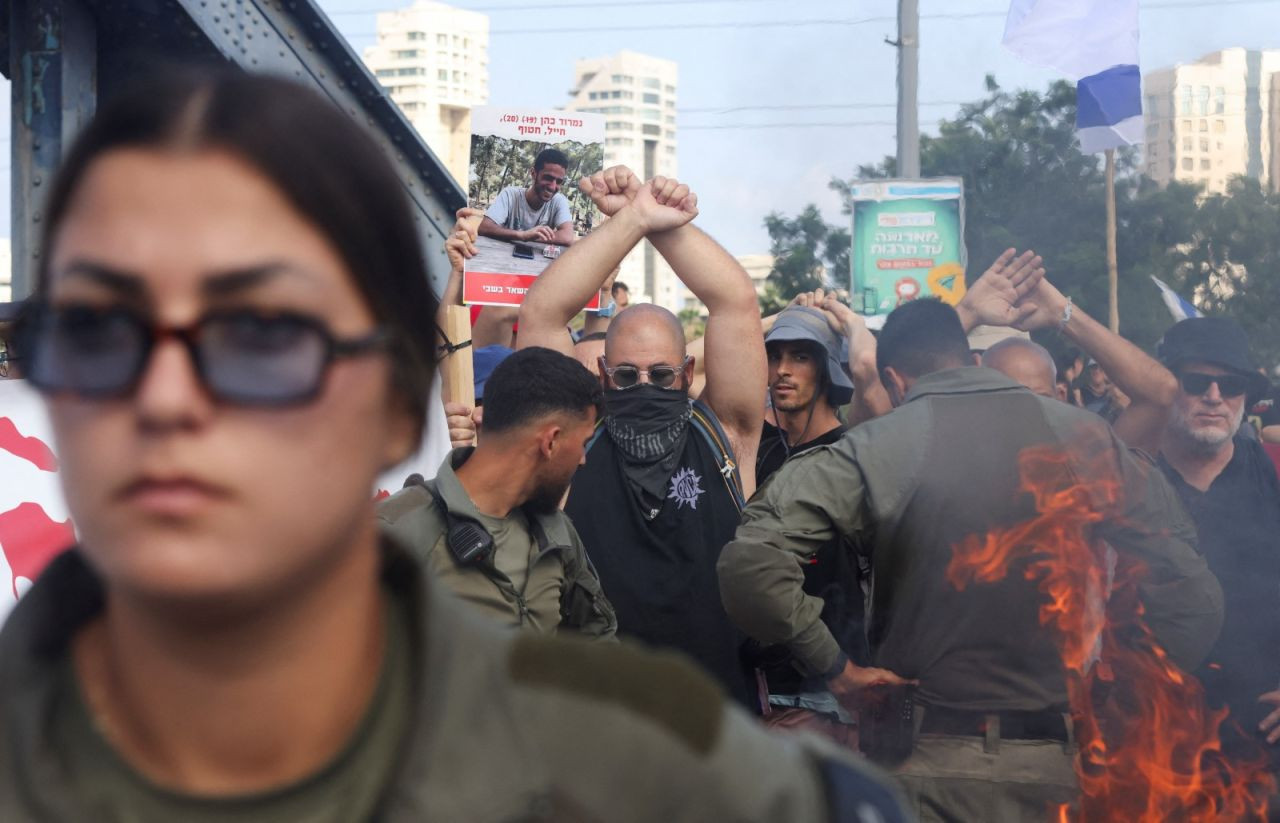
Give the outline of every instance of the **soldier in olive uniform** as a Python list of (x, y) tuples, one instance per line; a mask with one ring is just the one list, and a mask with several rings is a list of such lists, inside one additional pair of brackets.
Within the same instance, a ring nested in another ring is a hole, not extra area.
[[(1089, 477), (1080, 464), (1093, 456), (1120, 482), (1121, 503), (1114, 507), (1099, 494), (1089, 513), (1092, 537), (1106, 540), (1120, 556), (1141, 560), (1148, 571), (1139, 586), (1147, 623), (1173, 660), (1188, 671), (1208, 652), (1222, 624), (1222, 590), (1194, 546), (1195, 531), (1158, 469), (1132, 455), (1099, 417), (1034, 393), (991, 369), (975, 367), (956, 311), (934, 299), (905, 304), (889, 316), (878, 341), (878, 369), (896, 407), (891, 413), (856, 427), (833, 445), (811, 450), (788, 461), (746, 509), (742, 524), (718, 561), (725, 606), (740, 627), (763, 643), (784, 643), (809, 674), (823, 675), (835, 695), (856, 706), (869, 687), (916, 690), (912, 726), (901, 730), (909, 756), (896, 768), (911, 805), (926, 819), (1001, 821), (1043, 819), (1047, 809), (1075, 797), (1074, 753), (1063, 664), (1051, 629), (1041, 625), (1038, 583), (1015, 571), (996, 584), (956, 589), (945, 576), (955, 546), (964, 539), (1031, 521), (1037, 515), (1034, 498), (1020, 487), (1019, 454), (1029, 446), (1058, 447), (1078, 477)], [(856, 666), (820, 618), (824, 602), (802, 591), (806, 560), (834, 539), (869, 555), (872, 576), (867, 614), (867, 636), (875, 669)]]
[(384, 532), (421, 556), (435, 577), (462, 599), (473, 603), (499, 622), (551, 634), (562, 625), (593, 637), (614, 638), (617, 621), (571, 520), (558, 508), (575, 471), (581, 463), (604, 399), (599, 383), (575, 360), (548, 349), (534, 347), (513, 354), (498, 365), (486, 382), (484, 437), (478, 446), (453, 450), (430, 482), (415, 475), (404, 489), (379, 504), (379, 516)]

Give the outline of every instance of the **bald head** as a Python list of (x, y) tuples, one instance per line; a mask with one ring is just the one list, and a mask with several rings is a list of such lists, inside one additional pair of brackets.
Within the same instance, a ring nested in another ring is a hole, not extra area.
[(1053, 398), (1057, 398), (1056, 377), (1056, 366), (1052, 357), (1046, 349), (1033, 341), (1021, 338), (1007, 338), (987, 349), (982, 356), (982, 365), (996, 370), (1040, 395)]
[(661, 366), (673, 367), (683, 375), (675, 387), (687, 390), (692, 378), (692, 362), (686, 362), (686, 348), (683, 328), (677, 317), (666, 309), (650, 304), (638, 304), (615, 316), (608, 328), (605, 342), (604, 357), (610, 367), (633, 366), (644, 371)]
[(670, 311), (654, 304), (635, 304), (615, 317), (608, 328), (605, 346), (605, 357), (611, 362), (623, 356), (638, 343), (643, 343), (646, 349), (659, 347), (670, 352), (670, 357), (678, 364), (685, 357), (685, 341), (683, 327), (678, 318)]

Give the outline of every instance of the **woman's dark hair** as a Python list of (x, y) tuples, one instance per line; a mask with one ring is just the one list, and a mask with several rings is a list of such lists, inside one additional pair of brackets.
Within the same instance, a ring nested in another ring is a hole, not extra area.
[(435, 364), (435, 318), (437, 299), (430, 287), (423, 253), (403, 185), (390, 162), (370, 135), (336, 106), (311, 89), (282, 78), (244, 73), (233, 69), (202, 68), (160, 72), (144, 85), (137, 85), (107, 101), (67, 153), (47, 203), (36, 295), (46, 295), (52, 246), (72, 198), (92, 163), (106, 152), (123, 148), (221, 149), (236, 155), (273, 183), (299, 213), (334, 245), (380, 326), (388, 332), (395, 387), (422, 421)]

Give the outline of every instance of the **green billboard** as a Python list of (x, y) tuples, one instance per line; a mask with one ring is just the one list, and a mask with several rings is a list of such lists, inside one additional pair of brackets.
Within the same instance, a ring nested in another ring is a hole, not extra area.
[(855, 307), (864, 315), (882, 318), (902, 302), (931, 294), (953, 305), (964, 295), (966, 255), (964, 245), (963, 188), (960, 178), (938, 178), (926, 180), (885, 180), (861, 182), (851, 187), (852, 225), (852, 285)]

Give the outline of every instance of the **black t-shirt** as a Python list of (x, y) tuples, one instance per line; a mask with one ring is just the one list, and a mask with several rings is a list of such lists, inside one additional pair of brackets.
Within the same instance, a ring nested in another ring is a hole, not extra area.
[(587, 452), (586, 463), (577, 471), (565, 509), (575, 526), (596, 569), (604, 591), (617, 612), (618, 634), (687, 653), (711, 675), (744, 707), (759, 713), (754, 675), (741, 656), (745, 638), (730, 621), (721, 602), (716, 565), (721, 549), (732, 539), (741, 515), (719, 472), (716, 456), (701, 434), (691, 429), (658, 514), (650, 520), (630, 489), (616, 447), (606, 429)]
[(786, 435), (784, 431), (773, 425), (766, 422), (763, 428), (756, 464), (757, 487), (762, 486), (767, 478), (777, 471), (789, 457), (819, 446), (832, 444), (839, 440), (848, 428), (839, 426), (804, 443), (788, 447), (786, 443)]
[(1280, 688), (1280, 486), (1274, 465), (1258, 441), (1236, 436), (1233, 457), (1205, 493), (1187, 484), (1178, 472), (1161, 457), (1160, 464), (1197, 526), (1200, 549), (1223, 587), (1226, 619), (1217, 643), (1198, 672), (1211, 705), (1227, 705), (1246, 732), (1256, 733), (1257, 725), (1273, 707), (1257, 703), (1259, 695)]
[[(862, 577), (852, 548), (837, 540), (824, 545), (804, 568), (804, 593), (824, 599), (821, 617), (847, 655), (858, 665), (868, 665), (870, 656), (865, 637), (865, 605), (860, 583)], [(846, 433), (846, 427), (840, 426), (806, 442), (786, 448), (784, 431), (766, 422), (763, 429), (757, 461), (757, 482), (760, 486), (791, 457), (814, 448), (835, 443)], [(820, 677), (804, 676), (793, 663), (790, 654), (783, 646), (756, 649), (753, 662), (764, 671), (771, 694), (793, 694), (825, 689)]]

